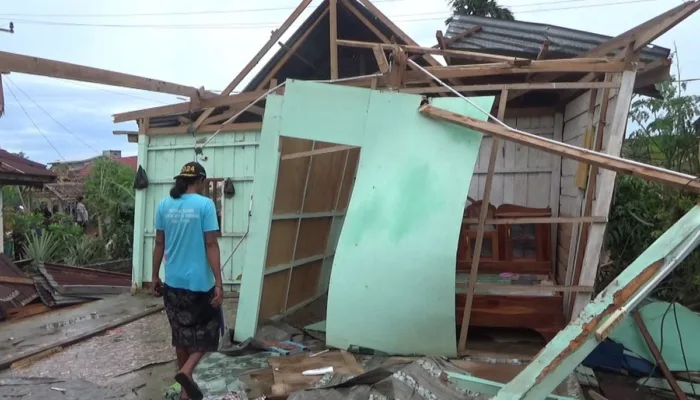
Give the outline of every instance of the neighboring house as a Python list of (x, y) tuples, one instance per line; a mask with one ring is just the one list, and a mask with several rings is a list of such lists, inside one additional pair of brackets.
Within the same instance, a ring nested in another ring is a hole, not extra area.
[(101, 155), (82, 160), (64, 161), (59, 161), (49, 164), (49, 169), (56, 171), (65, 171), (76, 172), (81, 170), (85, 168), (98, 158), (105, 157), (116, 159), (121, 157), (121, 151), (117, 150), (104, 150)]
[(33, 193), (33, 206), (35, 207), (44, 202), (50, 210), (61, 212), (72, 215), (77, 204), (77, 198), (83, 194), (85, 185), (81, 182), (56, 182), (47, 184), (39, 191)]
[[(45, 165), (26, 159), (1, 149), (0, 150), (0, 189), (4, 186), (31, 186), (40, 188), (44, 185), (56, 181), (56, 174), (52, 171), (48, 170)], [(0, 228), (2, 228), (2, 232), (0, 232), (0, 252), (4, 252), (4, 239), (3, 204), (3, 197), (2, 190), (0, 190)]]

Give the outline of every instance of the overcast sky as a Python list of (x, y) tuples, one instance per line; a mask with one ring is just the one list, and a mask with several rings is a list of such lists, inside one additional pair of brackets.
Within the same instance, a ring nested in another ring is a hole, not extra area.
[[(226, 0), (101, 0), (24, 0), (16, 2), (5, 1), (0, 12), (0, 28), (14, 21), (16, 34), (0, 33), (0, 50), (75, 63), (220, 91), (252, 57), (297, 4), (298, 0), (270, 0), (255, 3)], [(42, 162), (90, 157), (105, 149), (120, 149), (126, 154), (136, 154), (136, 146), (127, 142), (126, 137), (112, 135), (113, 129), (134, 130), (135, 123), (113, 124), (110, 116), (117, 112), (156, 106), (181, 101), (168, 95), (11, 73), (3, 82), (6, 110), (0, 121), (0, 147), (12, 151), (23, 151), (33, 159)], [(614, 36), (679, 4), (680, 0), (500, 0), (501, 5), (510, 6), (518, 20), (546, 23)], [(446, 0), (374, 0), (377, 6), (421, 45), (430, 46), (435, 43), (435, 30), (444, 28), (444, 20), (449, 14)], [(696, 42), (700, 27), (700, 13), (695, 14), (654, 43), (669, 48), (678, 47), (682, 79), (700, 78), (700, 56)], [(315, 0), (285, 37), (292, 32), (321, 0)], [(690, 92), (700, 95), (700, 81), (688, 83)], [(26, 116), (22, 105), (34, 123)]]

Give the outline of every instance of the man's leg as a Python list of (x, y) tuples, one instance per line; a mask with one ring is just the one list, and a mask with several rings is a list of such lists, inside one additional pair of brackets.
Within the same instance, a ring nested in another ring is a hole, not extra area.
[(178, 365), (178, 369), (181, 370), (185, 364), (188, 359), (190, 354), (188, 350), (189, 349), (176, 347), (175, 349)]
[(181, 366), (180, 371), (186, 375), (192, 381), (192, 375), (195, 368), (199, 362), (205, 354), (204, 352), (190, 352), (188, 357), (185, 363)]

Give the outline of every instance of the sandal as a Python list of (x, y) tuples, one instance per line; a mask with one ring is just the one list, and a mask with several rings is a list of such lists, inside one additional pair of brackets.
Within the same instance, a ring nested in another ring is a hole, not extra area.
[(187, 395), (193, 400), (203, 400), (204, 397), (198, 385), (185, 374), (179, 371), (174, 377), (175, 381), (181, 385)]

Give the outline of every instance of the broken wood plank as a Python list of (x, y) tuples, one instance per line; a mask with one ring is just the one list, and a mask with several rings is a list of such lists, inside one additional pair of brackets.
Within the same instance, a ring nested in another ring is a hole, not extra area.
[(114, 132), (113, 130), (113, 135), (129, 135), (138, 134), (138, 131), (133, 131), (119, 130), (115, 130)]
[(13, 320), (24, 318), (35, 315), (41, 314), (50, 311), (49, 307), (42, 303), (36, 303), (34, 304), (30, 304), (22, 307), (12, 308), (8, 309), (7, 313), (9, 317), (8, 319)]
[(13, 72), (86, 82), (157, 92), (190, 97), (196, 97), (208, 95), (212, 96), (217, 94), (203, 91), (194, 87), (133, 75), (112, 71), (64, 62), (1, 51), (0, 52), (0, 69)]
[(55, 347), (31, 356), (17, 361), (10, 365), (10, 369), (19, 369), (24, 368), (36, 362), (54, 355), (62, 351), (64, 349), (60, 346)]
[[(408, 53), (428, 54), (444, 56), (467, 59), (478, 61), (491, 62), (500, 62), (531, 61), (526, 59), (475, 52), (467, 51), (423, 47), (415, 45), (397, 45)], [(371, 49), (378, 45), (385, 49), (390, 50), (394, 49), (394, 44), (368, 42), (345, 40), (338, 40), (337, 44), (341, 46)]]
[(265, 92), (263, 89), (258, 91), (246, 92), (228, 96), (220, 96), (202, 99), (198, 106), (194, 106), (192, 102), (184, 102), (170, 105), (154, 107), (150, 108), (119, 113), (113, 115), (113, 122), (118, 123), (149, 117), (156, 117), (197, 111), (204, 108), (226, 106), (248, 103), (262, 96)]
[(678, 400), (687, 400), (687, 396), (680, 387), (678, 383), (669, 369), (659, 349), (656, 345), (648, 330), (644, 321), (638, 309), (634, 309), (631, 313), (634, 320), (639, 329), (642, 336), (654, 358), (659, 368), (664, 376), (668, 381), (672, 389)]
[[(420, 112), (429, 117), (453, 123), (491, 135), (564, 157), (597, 166), (601, 168), (680, 188), (685, 188), (700, 193), (700, 184), (696, 177), (660, 168), (581, 148), (523, 132), (507, 129), (494, 123), (480, 121), (428, 105), (420, 107)], [(623, 115), (623, 124), (626, 119)]]
[(389, 64), (387, 60), (386, 55), (384, 51), (381, 46), (375, 46), (373, 49), (374, 54), (377, 62), (378, 68), (380, 72), (385, 74), (389, 72)]
[[(274, 30), (269, 40), (227, 86), (221, 94), (221, 96), (228, 96), (251, 71), (298, 18), (302, 12), (306, 9), (312, 0), (302, 0), (301, 2), (277, 30)], [(214, 110), (213, 108), (207, 108), (194, 123), (192, 127), (195, 131), (204, 124), (205, 120), (209, 117)]]

